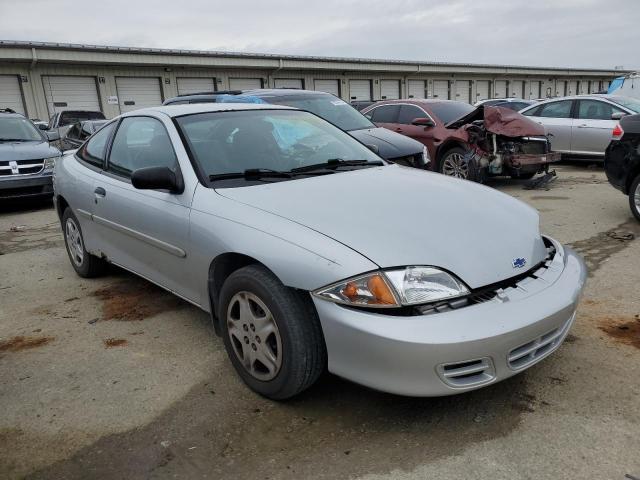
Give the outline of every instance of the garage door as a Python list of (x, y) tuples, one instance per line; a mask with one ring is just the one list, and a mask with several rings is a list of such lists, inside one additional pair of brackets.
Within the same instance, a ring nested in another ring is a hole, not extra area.
[(503, 98), (507, 97), (507, 81), (505, 80), (496, 80), (494, 83), (494, 93), (493, 97), (496, 98)]
[(385, 100), (386, 99), (400, 99), (400, 80), (381, 80), (380, 84), (381, 86), (381, 99)]
[(19, 81), (19, 75), (0, 75), (0, 109), (8, 108), (20, 113), (25, 114), (23, 99)]
[(273, 80), (275, 88), (286, 88), (299, 89), (303, 89), (303, 79), (287, 79), (277, 78)]
[(214, 78), (197, 78), (195, 77), (191, 78), (183, 77), (181, 78), (177, 78), (177, 90), (179, 95), (190, 94), (202, 92), (212, 92), (216, 90), (216, 82)]
[(339, 85), (339, 80), (323, 79), (315, 79), (314, 82), (314, 90), (329, 93), (339, 97), (340, 96)]
[(408, 98), (427, 98), (426, 83), (424, 80), (408, 80)]
[(456, 80), (455, 85), (455, 100), (467, 103), (470, 103), (471, 99), (471, 82), (467, 80)]
[(555, 96), (565, 96), (566, 94), (566, 87), (567, 89), (566, 81), (562, 81), (558, 80), (557, 79), (556, 84)]
[(449, 80), (433, 80), (433, 98), (444, 99), (449, 99)]
[(350, 100), (364, 101), (368, 101), (372, 100), (371, 89), (371, 80), (350, 80), (349, 84), (350, 92)]
[(518, 98), (523, 98), (523, 81), (519, 80), (513, 80), (509, 82), (509, 97)]
[(64, 109), (71, 109), (101, 111), (96, 81), (96, 77), (74, 76), (42, 76), (42, 80), (49, 114), (51, 115)]
[(229, 78), (229, 86), (231, 90), (239, 90), (260, 89), (263, 87), (261, 78)]
[(162, 104), (162, 97), (160, 83), (160, 79), (153, 77), (149, 78), (139, 77), (116, 77), (116, 84), (120, 109), (121, 113), (148, 107), (157, 106)]
[(577, 95), (578, 93), (578, 82), (576, 81), (570, 81), (569, 80), (568, 85), (567, 95)]
[(476, 101), (484, 100), (489, 98), (490, 90), (490, 82), (487, 80), (477, 80), (476, 83)]
[(528, 98), (531, 99), (535, 99), (542, 98), (541, 86), (541, 82), (539, 81), (530, 81), (529, 83), (529, 87)]

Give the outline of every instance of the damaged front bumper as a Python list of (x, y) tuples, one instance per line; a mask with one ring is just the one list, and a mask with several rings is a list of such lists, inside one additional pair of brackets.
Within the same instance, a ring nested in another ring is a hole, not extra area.
[(540, 169), (552, 163), (557, 162), (561, 159), (561, 154), (558, 152), (550, 152), (543, 154), (515, 154), (505, 159), (505, 162), (508, 167), (518, 170), (519, 169), (527, 168), (530, 170), (532, 169), (528, 167), (537, 167)]

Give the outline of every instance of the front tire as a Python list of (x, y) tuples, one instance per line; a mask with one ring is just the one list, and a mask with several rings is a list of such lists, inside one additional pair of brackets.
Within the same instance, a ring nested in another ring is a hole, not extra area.
[(640, 175), (638, 175), (632, 183), (629, 192), (629, 204), (632, 212), (635, 218), (640, 222)]
[(91, 278), (99, 276), (103, 274), (106, 268), (106, 262), (102, 259), (91, 254), (85, 249), (85, 245), (80, 224), (70, 207), (67, 207), (63, 213), (62, 222), (63, 233), (66, 249), (72, 266), (78, 275), (85, 278)]
[(235, 369), (244, 382), (253, 390), (263, 396), (277, 400), (287, 399), (310, 387), (326, 368), (326, 350), (320, 324), (314, 306), (309, 298), (285, 286), (265, 267), (258, 265), (250, 265), (232, 273), (221, 288), (219, 316), (222, 335), (226, 350)]

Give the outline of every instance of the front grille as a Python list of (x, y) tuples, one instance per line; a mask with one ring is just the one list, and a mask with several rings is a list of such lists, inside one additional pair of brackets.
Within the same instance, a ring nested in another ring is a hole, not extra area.
[(561, 344), (570, 326), (575, 315), (575, 312), (564, 325), (552, 330), (541, 336), (510, 351), (507, 359), (509, 367), (514, 370), (518, 370), (526, 367), (534, 363), (553, 351)]
[(480, 385), (492, 381), (496, 376), (494, 366), (492, 360), (486, 356), (482, 358), (453, 363), (442, 364), (437, 367), (437, 372), (441, 379), (447, 384), (455, 388), (462, 388)]
[(35, 159), (33, 160), (0, 161), (0, 176), (25, 175), (29, 175), (38, 173), (44, 169), (44, 159)]

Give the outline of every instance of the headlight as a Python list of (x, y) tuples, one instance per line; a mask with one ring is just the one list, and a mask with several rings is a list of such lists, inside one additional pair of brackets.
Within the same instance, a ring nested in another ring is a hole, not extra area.
[(44, 168), (45, 170), (52, 169), (54, 168), (56, 160), (57, 158), (58, 160), (59, 156), (56, 156), (54, 157), (45, 158), (44, 161)]
[(424, 146), (423, 149), (423, 158), (426, 165), (428, 165), (431, 161), (428, 150), (426, 146)]
[(349, 305), (385, 308), (413, 305), (433, 302), (466, 295), (470, 293), (468, 288), (461, 281), (445, 271), (432, 267), (411, 266), (403, 268), (370, 273), (337, 283), (313, 292), (318, 297), (335, 302)]
[(442, 270), (432, 267), (414, 266), (410, 266), (403, 269), (388, 271), (384, 272), (391, 282), (394, 288), (399, 294), (402, 305), (412, 305), (432, 302), (466, 295), (470, 293), (468, 288), (459, 280), (452, 275)]

